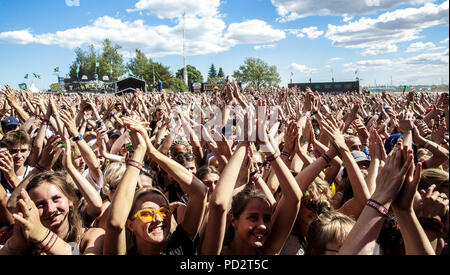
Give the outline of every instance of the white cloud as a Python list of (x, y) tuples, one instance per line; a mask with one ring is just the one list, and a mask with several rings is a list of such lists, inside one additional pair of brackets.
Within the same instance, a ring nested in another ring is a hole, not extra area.
[(290, 29), (284, 30), (289, 34), (290, 34), (294, 35), (299, 38), (307, 37), (310, 39), (315, 39), (323, 35), (324, 31), (319, 31), (318, 32), (317, 27), (313, 26), (309, 27), (306, 27), (301, 29)]
[(348, 16), (344, 15), (343, 22), (347, 22), (352, 20), (354, 17), (355, 16)]
[(424, 43), (422, 42), (417, 42), (409, 45), (408, 50), (407, 48), (406, 52), (415, 52), (425, 50), (429, 50), (435, 48), (435, 44), (434, 44), (431, 42)]
[(15, 44), (25, 44), (34, 43), (35, 39), (28, 29), (25, 30), (13, 31), (4, 32), (0, 33), (0, 42)]
[(228, 43), (237, 44), (258, 44), (278, 41), (283, 39), (287, 36), (283, 30), (274, 29), (264, 21), (260, 20), (250, 20), (245, 22), (237, 23), (233, 23), (228, 26), (227, 32), (224, 36)]
[(345, 25), (337, 26), (330, 24), (328, 26), (328, 30), (325, 37), (331, 40), (334, 46), (358, 49), (364, 49), (362, 55), (373, 55), (383, 53), (396, 52), (398, 43), (410, 41), (420, 38), (420, 34), (422, 30), (433, 26), (448, 25), (449, 21), (448, 13), (449, 11), (449, 2), (445, 0), (444, 4), (436, 5), (429, 3), (419, 8), (413, 8), (401, 9), (381, 14), (376, 19), (368, 18), (362, 18), (356, 21), (351, 22)]
[[(100, 48), (103, 39), (109, 39), (123, 47), (123, 52), (133, 52), (136, 47), (156, 58), (169, 55), (182, 55), (182, 38), (183, 26), (179, 21), (175, 26), (161, 25), (150, 26), (145, 24), (143, 20), (125, 21), (107, 16), (96, 19), (92, 24), (76, 28), (59, 31), (53, 33), (35, 34), (28, 29), (6, 32), (0, 32), (0, 43), (21, 44), (28, 44), (33, 43), (47, 45), (55, 45), (71, 49), (93, 44)], [(274, 29), (265, 22), (260, 20), (252, 20), (244, 22), (231, 24), (228, 28), (222, 19), (214, 17), (188, 17), (186, 21), (186, 34), (187, 54), (191, 56), (223, 52), (239, 44), (262, 44), (274, 42), (285, 38), (285, 32)]]
[(426, 65), (435, 66), (435, 65), (439, 66), (446, 65), (448, 69), (449, 61), (449, 51), (447, 48), (447, 50), (443, 52), (433, 53), (428, 53), (422, 54), (404, 59), (402, 59), (403, 64), (413, 65), (417, 65), (422, 66)]
[(313, 26), (310, 26), (312, 27), (304, 28), (301, 30), (307, 37), (311, 39), (315, 39), (322, 35), (325, 32), (323, 31), (319, 31), (318, 32), (317, 27)]
[(449, 37), (447, 37), (447, 38), (439, 42), (439, 43), (444, 44), (449, 42)]
[(272, 4), (276, 7), (277, 12), (280, 17), (278, 20), (282, 22), (290, 21), (305, 17), (318, 15), (321, 16), (328, 15), (345, 16), (348, 18), (353, 15), (368, 14), (372, 14), (381, 10), (387, 10), (405, 4), (418, 5), (433, 2), (436, 0), (364, 0), (366, 1), (358, 0), (359, 1), (351, 0), (329, 1), (305, 0), (271, 0)]
[(135, 9), (127, 9), (128, 12), (131, 12), (147, 10), (152, 14), (156, 15), (159, 19), (166, 19), (181, 18), (183, 13), (185, 12), (187, 17), (195, 16), (204, 17), (213, 17), (218, 15), (218, 9), (220, 5), (220, 0), (139, 0), (135, 5)]
[(307, 66), (302, 64), (292, 63), (291, 63), (289, 67), (290, 70), (297, 71), (303, 73), (311, 73), (317, 71), (317, 69), (310, 68)]
[(273, 48), (277, 46), (274, 44), (267, 44), (265, 45), (258, 45), (254, 46), (254, 49), (257, 50), (269, 48)]
[(381, 59), (361, 60), (354, 63), (352, 62), (344, 64), (344, 72), (354, 72), (357, 67), (360, 72), (369, 72), (372, 70), (382, 70), (386, 71), (388, 70), (396, 72), (402, 71), (409, 72), (414, 71), (416, 72), (425, 68), (441, 70), (441, 69), (446, 67), (448, 71), (449, 57), (449, 51), (447, 48), (445, 51), (436, 53), (430, 53), (422, 54), (406, 58), (388, 59)]
[(66, 5), (70, 7), (75, 6), (80, 6), (80, 0), (65, 0)]

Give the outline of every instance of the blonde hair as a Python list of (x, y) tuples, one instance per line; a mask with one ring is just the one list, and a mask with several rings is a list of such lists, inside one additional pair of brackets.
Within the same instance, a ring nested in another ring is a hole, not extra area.
[(111, 191), (111, 190), (116, 189), (119, 184), (121, 181), (126, 170), (126, 166), (125, 163), (119, 162), (114, 162), (110, 164), (109, 164), (104, 173), (104, 184), (102, 188), (102, 192), (106, 195), (110, 195)]
[(325, 248), (328, 243), (337, 243), (342, 244), (346, 239), (349, 234), (355, 223), (355, 220), (348, 216), (339, 212), (335, 211), (328, 211), (330, 212), (325, 212), (319, 215), (311, 222), (306, 235), (306, 239), (310, 248), (320, 250)]
[(324, 180), (320, 179), (322, 178), (317, 177), (308, 187), (305, 191), (302, 201), (307, 202), (313, 200), (318, 200), (320, 196), (325, 196), (326, 200), (329, 201), (332, 199), (333, 194), (330, 186), (329, 183)]
[(80, 150), (78, 146), (74, 141), (70, 139), (69, 142), (70, 142), (71, 150), (71, 154), (72, 160), (77, 158), (81, 156), (81, 154)]

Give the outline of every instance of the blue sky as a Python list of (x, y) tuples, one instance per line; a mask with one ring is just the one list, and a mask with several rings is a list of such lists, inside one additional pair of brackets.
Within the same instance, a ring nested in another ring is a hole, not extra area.
[[(86, 49), (89, 44), (99, 45), (107, 38), (123, 47), (122, 52), (127, 62), (137, 47), (149, 56), (169, 67), (174, 73), (183, 66), (182, 45), (182, 12), (186, 11), (187, 63), (196, 67), (206, 79), (210, 64), (223, 68), (225, 74), (230, 75), (249, 57), (261, 58), (270, 65), (275, 65), (282, 78), (281, 86), (287, 86), (292, 76), (293, 82), (323, 81), (330, 81), (333, 74), (335, 81), (354, 81), (357, 72), (363, 86), (391, 84), (400, 85), (434, 84), (449, 83), (449, 0), (344, 0), (336, 1), (320, 0), (109, 0), (24, 0), (20, 1), (0, 1), (0, 85), (9, 84), (16, 88), (19, 83), (34, 81), (39, 88), (45, 89), (57, 79), (52, 69), (59, 67), (63, 76), (75, 58), (74, 50), (78, 47)], [(41, 75), (41, 79), (24, 80), (26, 73)]]

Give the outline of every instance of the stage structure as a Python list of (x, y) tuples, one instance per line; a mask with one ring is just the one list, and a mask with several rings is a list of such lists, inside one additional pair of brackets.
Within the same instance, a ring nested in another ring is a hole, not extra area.
[(305, 91), (308, 86), (313, 92), (318, 91), (319, 93), (338, 94), (350, 92), (359, 92), (360, 89), (359, 85), (359, 81), (351, 81), (347, 82), (333, 82), (299, 83), (292, 83), (288, 84), (288, 88), (297, 88), (298, 90)]
[(127, 93), (134, 93), (136, 89), (140, 89), (142, 92), (147, 93), (147, 85), (146, 81), (136, 77), (132, 76), (131, 76), (124, 79), (120, 80), (115, 83), (115, 95), (119, 95)]

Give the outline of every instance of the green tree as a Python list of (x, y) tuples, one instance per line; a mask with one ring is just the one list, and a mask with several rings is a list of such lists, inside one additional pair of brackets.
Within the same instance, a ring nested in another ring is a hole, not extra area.
[(151, 61), (146, 56), (141, 50), (137, 49), (136, 50), (136, 57), (132, 58), (127, 65), (127, 69), (133, 72), (133, 74), (137, 77), (144, 79), (148, 82), (153, 82), (153, 73)]
[(281, 78), (278, 72), (276, 66), (270, 66), (262, 60), (258, 58), (247, 58), (244, 62), (244, 64), (240, 66), (238, 70), (233, 72), (233, 77), (239, 82), (243, 84), (247, 84), (251, 86), (260, 87), (268, 87), (277, 86), (281, 82)]
[(93, 75), (98, 74), (100, 81), (104, 76), (108, 76), (111, 81), (117, 80), (120, 76), (124, 74), (126, 70), (124, 63), (123, 58), (119, 53), (119, 51), (122, 47), (116, 44), (114, 46), (110, 40), (107, 39), (103, 41), (102, 54), (97, 54), (93, 45), (89, 45), (87, 52), (80, 48), (75, 49), (76, 58), (70, 67), (69, 74), (72, 79), (80, 79), (85, 74), (89, 80), (95, 79)]
[(218, 71), (217, 76), (219, 79), (225, 79), (225, 75), (221, 66)]
[(175, 77), (171, 77), (164, 85), (164, 81), (162, 85), (177, 92), (183, 91), (181, 92), (186, 92), (188, 89), (182, 79)]
[[(187, 65), (188, 82), (188, 86), (190, 90), (191, 89), (193, 83), (198, 82), (202, 83), (203, 81), (203, 77), (200, 71), (197, 70), (196, 67), (189, 65)], [(176, 73), (176, 78), (178, 78), (182, 80), (184, 79), (184, 68), (180, 68)]]
[(213, 79), (217, 77), (217, 72), (215, 68), (214, 64), (211, 64), (210, 68), (208, 72), (208, 80), (206, 81), (211, 82), (213, 82), (209, 80)]

